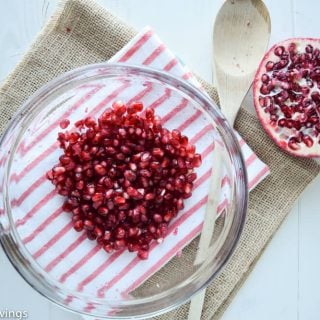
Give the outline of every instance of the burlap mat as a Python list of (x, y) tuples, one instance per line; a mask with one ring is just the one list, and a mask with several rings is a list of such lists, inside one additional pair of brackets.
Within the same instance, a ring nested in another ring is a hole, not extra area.
[[(90, 0), (69, 0), (59, 6), (57, 11), (37, 38), (24, 58), (10, 75), (0, 89), (0, 130), (3, 130), (10, 118), (23, 102), (37, 89), (51, 79), (64, 72), (83, 65), (107, 60), (130, 40), (137, 32)], [(319, 172), (319, 167), (314, 161), (294, 158), (280, 151), (275, 145), (265, 134), (255, 116), (242, 108), (236, 122), (236, 128), (261, 159), (270, 166), (272, 174), (260, 184), (250, 195), (248, 218), (241, 240), (233, 256), (220, 274), (208, 288), (202, 318), (207, 319), (218, 319), (230, 303), (235, 294), (248, 275), (267, 244), (286, 216), (290, 211), (295, 201), (300, 194)], [(155, 319), (187, 319), (188, 303), (177, 309)], [(208, 84), (201, 81), (213, 99), (217, 100), (217, 95), (214, 89)]]

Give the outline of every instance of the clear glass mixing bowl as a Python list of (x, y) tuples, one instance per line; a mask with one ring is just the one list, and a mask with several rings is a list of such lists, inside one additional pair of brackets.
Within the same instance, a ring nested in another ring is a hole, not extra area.
[[(133, 318), (140, 319), (160, 314), (180, 305), (212, 281), (231, 255), (237, 243), (245, 221), (247, 201), (246, 171), (237, 140), (232, 130), (215, 104), (197, 88), (166, 73), (146, 68), (114, 64), (97, 64), (83, 67), (65, 74), (48, 83), (29, 98), (16, 115), (1, 138), (0, 159), (0, 239), (4, 250), (16, 269), (33, 288), (52, 301), (73, 311), (102, 318), (119, 319)], [(95, 241), (90, 241), (72, 228), (70, 216), (61, 209), (63, 198), (56, 194), (52, 185), (44, 175), (56, 162), (61, 151), (57, 146), (56, 139), (61, 119), (69, 118), (72, 123), (89, 115), (97, 117), (116, 100), (129, 101), (138, 100), (151, 107), (162, 117), (163, 125), (170, 129), (178, 128), (190, 138), (203, 158), (203, 165), (197, 169), (198, 176), (192, 197), (186, 200), (185, 208), (171, 223), (168, 235), (162, 244), (154, 245), (147, 261), (138, 260), (135, 253), (109, 254), (98, 248)], [(220, 153), (224, 166), (221, 176), (221, 204), (218, 219), (212, 211), (212, 218), (217, 220), (206, 260), (195, 264), (197, 249), (207, 197), (215, 143), (220, 145)]]

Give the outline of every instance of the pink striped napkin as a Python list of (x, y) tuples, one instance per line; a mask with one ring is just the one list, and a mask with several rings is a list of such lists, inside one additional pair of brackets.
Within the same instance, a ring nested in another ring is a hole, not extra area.
[[(17, 228), (23, 242), (41, 267), (52, 276), (53, 281), (64, 284), (69, 290), (77, 290), (92, 296), (103, 297), (114, 300), (131, 292), (165, 264), (201, 232), (211, 169), (213, 130), (202, 118), (199, 113), (189, 114), (184, 110), (188, 101), (181, 100), (178, 105), (164, 90), (156, 101), (148, 100), (148, 87), (138, 93), (123, 82), (112, 87), (94, 84), (81, 87), (81, 98), (77, 95), (69, 100), (70, 107), (67, 112), (56, 111), (51, 115), (50, 126), (45, 123), (35, 123), (29, 132), (32, 137), (18, 148), (17, 153), (24, 156), (25, 165), (22, 169), (18, 158), (13, 162), (12, 169), (15, 173), (11, 180), (18, 187), (13, 190), (15, 198), (10, 200), (14, 209)], [(203, 164), (197, 172), (198, 176), (193, 193), (193, 199), (200, 199), (197, 203), (190, 205), (171, 223), (167, 237), (162, 244), (152, 243), (148, 260), (142, 261), (134, 254), (126, 252), (118, 252), (108, 255), (92, 242), (86, 240), (86, 236), (75, 232), (72, 227), (69, 216), (62, 211), (61, 206), (62, 201), (43, 174), (53, 165), (47, 158), (57, 159), (60, 153), (56, 143), (56, 129), (61, 119), (68, 117), (72, 123), (78, 119), (75, 110), (82, 108), (93, 114), (106, 109), (123, 91), (135, 101), (143, 97), (146, 105), (156, 108), (163, 121), (171, 127), (178, 127), (198, 145), (203, 158)], [(202, 90), (199, 84), (188, 69), (173, 54), (149, 27), (141, 32), (109, 61), (147, 66), (167, 71), (191, 83)], [(254, 153), (238, 134), (237, 134), (246, 163), (250, 190), (254, 187), (269, 174), (269, 169)], [(230, 188), (227, 177), (222, 180), (220, 211), (226, 205)], [(70, 304), (76, 303), (71, 295), (66, 302)], [(85, 310), (91, 310), (94, 306), (86, 305)], [(181, 117), (173, 116), (181, 112)]]

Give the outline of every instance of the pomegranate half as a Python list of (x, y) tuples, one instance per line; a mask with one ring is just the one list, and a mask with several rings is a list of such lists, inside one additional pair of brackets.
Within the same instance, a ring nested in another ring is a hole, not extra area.
[(320, 157), (320, 45), (320, 39), (304, 38), (296, 38), (283, 41), (273, 46), (265, 55), (256, 74), (253, 86), (254, 96), (254, 104), (259, 118), (264, 128), (269, 135), (276, 143), (279, 147), (293, 155), (304, 157)]

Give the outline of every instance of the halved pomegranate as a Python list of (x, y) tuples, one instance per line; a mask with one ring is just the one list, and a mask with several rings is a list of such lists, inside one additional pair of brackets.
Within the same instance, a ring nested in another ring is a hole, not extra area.
[(320, 45), (320, 39), (302, 38), (296, 38), (283, 41), (273, 46), (265, 55), (256, 74), (253, 87), (254, 93), (254, 104), (259, 118), (266, 131), (279, 147), (293, 155), (304, 157), (320, 157)]

